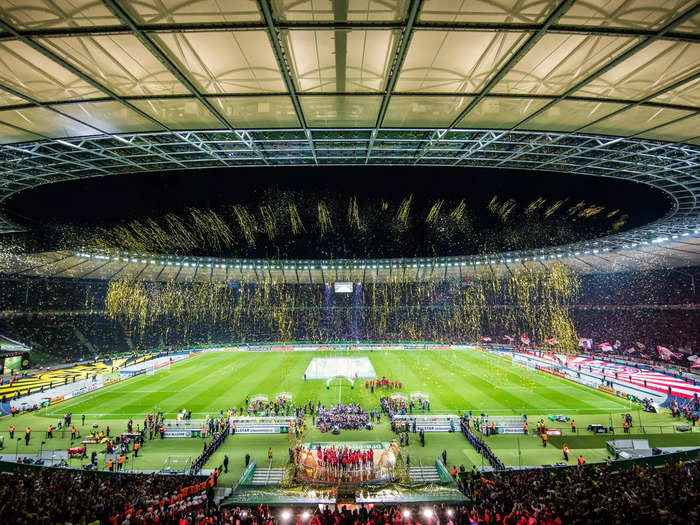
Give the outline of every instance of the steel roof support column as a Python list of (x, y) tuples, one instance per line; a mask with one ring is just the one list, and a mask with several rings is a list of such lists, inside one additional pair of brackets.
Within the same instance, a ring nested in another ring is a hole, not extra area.
[(102, 85), (91, 77), (51, 51), (29, 38), (24, 36), (13, 27), (0, 19), (0, 29), (7, 31), (23, 43), (78, 77), (82, 80), (103, 93), (111, 99), (120, 103), (149, 121), (164, 129), (170, 130), (170, 128), (132, 104), (107, 87)]
[[(428, 21), (415, 23), (415, 28), (438, 31), (491, 32), (507, 31), (518, 32), (536, 32), (542, 25), (538, 23), (504, 22), (476, 22), (470, 21), (450, 22)], [(383, 30), (399, 30), (405, 27), (403, 23), (388, 21), (377, 22), (369, 21), (298, 21), (280, 21), (275, 26), (282, 30)], [(232, 31), (263, 30), (267, 27), (265, 23), (252, 21), (248, 22), (205, 22), (163, 23), (136, 25), (137, 29), (143, 31)], [(97, 34), (104, 35), (122, 35), (131, 33), (130, 29), (120, 25), (103, 26), (59, 27), (17, 30), (17, 33), (28, 38), (80, 37)], [(549, 33), (602, 36), (632, 38), (646, 38), (655, 34), (654, 30), (635, 28), (570, 24), (555, 24), (550, 27)], [(700, 43), (700, 35), (689, 32), (670, 32), (665, 35), (665, 39), (679, 42)], [(13, 39), (12, 35), (0, 32), (0, 41)]]
[(374, 144), (377, 135), (385, 117), (389, 102), (395, 86), (406, 55), (407, 50), (413, 34), (413, 30), (416, 18), (423, 0), (412, 0), (408, 13), (398, 50), (396, 53), (388, 78), (382, 101), (375, 124), (375, 128), (372, 130), (365, 160), (366, 165), (371, 155)]
[(154, 43), (146, 33), (140, 29), (128, 14), (113, 0), (102, 0), (104, 4), (108, 7), (119, 20), (127, 26), (132, 34), (168, 69), (171, 74), (189, 90), (192, 95), (210, 111), (225, 128), (230, 129), (230, 124), (202, 94), (198, 91), (194, 85)]
[(547, 18), (537, 31), (529, 37), (527, 41), (522, 45), (490, 80), (477, 96), (472, 100), (452, 122), (447, 129), (452, 129), (483, 100), (508, 72), (512, 70), (520, 61), (547, 33), (550, 28), (558, 22), (565, 13), (569, 10), (576, 0), (563, 0), (551, 14)]
[(314, 159), (314, 163), (318, 165), (318, 161), (312, 135), (309, 129), (302, 110), (293, 80), (288, 67), (284, 52), (281, 45), (278, 31), (275, 25), (271, 7), (268, 0), (258, 0), (267, 28), (268, 32), (279, 67), (282, 74), (300, 125), (303, 129), (311, 150)]
[[(195, 86), (161, 50), (144, 31), (140, 29), (130, 16), (113, 0), (102, 0), (105, 4), (121, 22), (127, 26), (132, 34), (140, 41), (153, 56), (157, 58), (176, 79), (187, 88), (187, 89), (222, 125), (226, 129), (232, 130), (232, 127), (225, 117), (212, 105), (210, 101), (203, 96)], [(212, 151), (207, 148), (202, 148), (195, 145), (199, 149), (208, 154), (213, 158), (225, 165), (225, 162)], [(265, 160), (261, 152), (257, 149), (255, 153)]]
[(531, 114), (511, 128), (511, 130), (519, 127), (539, 116), (559, 102), (567, 98), (606, 73), (615, 67), (644, 49), (653, 43), (663, 38), (666, 34), (695, 16), (700, 13), (700, 4), (697, 4), (682, 15), (673, 20), (651, 36), (638, 44), (632, 47), (580, 82), (573, 86), (550, 102)]
[[(586, 128), (594, 125), (604, 120), (615, 116), (623, 112), (651, 101), (655, 98), (696, 80), (700, 77), (700, 71), (691, 76), (680, 80), (635, 102), (628, 104), (621, 108), (613, 112), (586, 124), (586, 125), (572, 131), (572, 133), (580, 132)], [(672, 121), (656, 127), (661, 127), (676, 121)], [(646, 129), (643, 133), (650, 131)]]
[[(535, 33), (531, 35), (528, 39), (491, 79), (481, 91), (462, 111), (452, 122), (447, 129), (452, 130), (477, 106), (511, 69), (515, 67), (520, 61), (536, 44), (546, 34), (550, 27), (556, 24), (560, 19), (572, 6), (575, 0), (562, 0), (555, 10), (549, 15), (543, 24)], [(430, 140), (421, 150), (416, 159), (416, 163), (425, 155), (432, 144), (434, 135)], [(462, 157), (458, 160), (460, 161), (467, 157)], [(473, 152), (469, 150), (469, 155)]]

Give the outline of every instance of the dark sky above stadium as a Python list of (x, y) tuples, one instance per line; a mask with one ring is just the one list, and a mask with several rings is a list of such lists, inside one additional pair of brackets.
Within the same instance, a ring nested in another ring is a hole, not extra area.
[[(575, 241), (638, 226), (662, 216), (670, 207), (667, 197), (645, 186), (624, 181), (549, 173), (463, 168), (407, 167), (362, 167), (245, 168), (129, 175), (50, 185), (16, 195), (5, 205), (9, 215), (32, 229), (32, 235), (50, 248), (87, 243), (91, 237), (108, 238), (117, 248), (134, 249), (131, 242), (114, 235), (114, 226), (121, 225), (146, 237), (155, 234), (143, 225), (149, 218), (169, 233), (163, 218), (172, 213), (188, 228), (200, 228), (201, 244), (185, 248), (170, 234), (171, 247), (162, 239), (154, 251), (196, 255), (287, 258), (338, 258), (454, 255), (535, 248)], [(230, 231), (230, 242), (216, 243), (206, 240), (218, 233), (203, 231), (192, 217), (201, 212), (214, 213)], [(290, 225), (290, 209), (296, 209), (301, 226), (295, 230)], [(327, 221), (324, 228), (319, 217), (319, 203), (325, 204)]]

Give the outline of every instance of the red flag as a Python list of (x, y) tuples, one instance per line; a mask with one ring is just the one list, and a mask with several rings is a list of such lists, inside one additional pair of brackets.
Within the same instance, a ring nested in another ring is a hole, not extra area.
[(554, 346), (559, 344), (559, 341), (555, 338), (551, 337), (553, 338), (547, 339), (547, 343), (550, 345)]
[(578, 346), (588, 350), (592, 349), (593, 343), (593, 339), (585, 338), (580, 338), (579, 340), (579, 344)]
[(665, 347), (661, 346), (657, 346), (657, 350), (659, 354), (659, 357), (664, 360), (670, 360), (672, 356), (673, 357), (680, 358), (682, 357), (682, 354), (673, 352), (669, 349)]
[(525, 334), (522, 334), (520, 338), (521, 342), (525, 345), (530, 345), (531, 341), (529, 337)]
[(609, 342), (605, 342), (598, 345), (599, 349), (603, 351), (604, 352), (613, 352), (613, 348), (611, 344)]

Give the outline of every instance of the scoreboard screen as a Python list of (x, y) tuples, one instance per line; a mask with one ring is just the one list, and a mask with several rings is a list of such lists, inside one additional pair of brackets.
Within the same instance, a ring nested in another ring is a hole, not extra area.
[(21, 354), (16, 356), (6, 357), (4, 360), (4, 367), (5, 373), (10, 373), (10, 371), (19, 372), (21, 369), (22, 362), (22, 358)]
[(334, 285), (334, 289), (335, 293), (352, 293), (353, 289), (353, 283), (351, 282), (336, 282)]

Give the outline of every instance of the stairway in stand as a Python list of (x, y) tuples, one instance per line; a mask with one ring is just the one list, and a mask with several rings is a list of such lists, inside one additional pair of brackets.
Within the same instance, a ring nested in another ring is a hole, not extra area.
[(250, 483), (252, 485), (279, 485), (284, 475), (285, 469), (281, 468), (257, 468)]
[(409, 467), (408, 472), (410, 479), (412, 483), (440, 483), (440, 476), (435, 466), (416, 466), (412, 467)]

